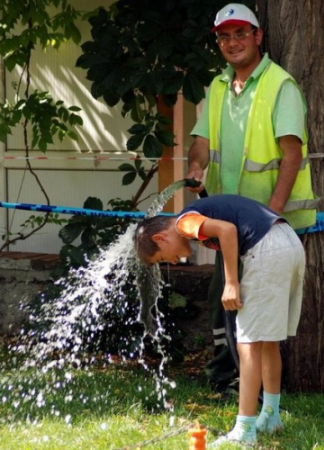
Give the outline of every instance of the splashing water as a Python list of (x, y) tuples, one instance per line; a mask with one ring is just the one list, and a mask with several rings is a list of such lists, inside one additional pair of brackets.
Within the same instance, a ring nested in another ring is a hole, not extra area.
[[(54, 302), (47, 302), (45, 298), (40, 310), (34, 312), (30, 317), (32, 324), (50, 323), (50, 326), (40, 331), (35, 344), (30, 332), (24, 344), (20, 346), (19, 350), (36, 353), (39, 359), (45, 361), (57, 351), (69, 350), (70, 361), (76, 366), (80, 364), (76, 356), (83, 350), (84, 340), (88, 345), (96, 338), (96, 334), (103, 329), (106, 324), (104, 311), (108, 313), (114, 308), (124, 310), (125, 289), (135, 289), (134, 285), (128, 283), (131, 274), (136, 270), (137, 260), (133, 246), (134, 224), (131, 224), (123, 235), (119, 236), (117, 240), (106, 249), (100, 252), (99, 257), (94, 261), (88, 262), (88, 266), (77, 269), (71, 269), (67, 278), (60, 279), (55, 285), (62, 287), (60, 295)], [(49, 365), (54, 366), (52, 359)]]
[[(14, 389), (16, 395), (13, 404), (17, 409), (22, 402), (34, 402), (34, 408), (40, 408), (45, 405), (54, 390), (63, 388), (67, 390), (66, 402), (73, 402), (77, 396), (73, 389), (68, 390), (67, 386), (73, 382), (73, 370), (81, 368), (89, 368), (96, 360), (96, 338), (108, 328), (108, 334), (116, 333), (114, 321), (107, 324), (107, 317), (126, 317), (125, 309), (132, 309), (133, 313), (124, 322), (125, 329), (138, 325), (138, 320), (145, 324), (161, 356), (161, 361), (157, 372), (151, 370), (145, 362), (144, 353), (144, 337), (138, 341), (130, 335), (121, 343), (137, 350), (142, 365), (154, 376), (158, 399), (165, 408), (171, 409), (167, 399), (167, 387), (176, 387), (164, 374), (164, 367), (168, 360), (161, 343), (163, 339), (171, 340), (166, 334), (163, 324), (163, 316), (158, 307), (158, 299), (162, 297), (164, 284), (158, 264), (148, 268), (139, 261), (133, 244), (133, 240), (136, 224), (131, 224), (123, 235), (119, 236), (114, 243), (101, 251), (97, 259), (89, 262), (87, 268), (71, 269), (67, 277), (56, 282), (61, 294), (53, 301), (49, 301), (44, 295), (39, 306), (29, 313), (29, 328), (24, 329), (17, 343), (11, 347), (11, 357), (13, 361), (21, 355), (28, 355), (19, 369), (21, 374), (19, 388)], [(167, 187), (153, 202), (146, 217), (152, 217), (162, 211), (164, 205), (185, 183), (181, 180)], [(43, 387), (35, 388), (35, 379), (29, 375), (30, 368), (38, 367), (38, 375), (44, 378)], [(139, 294), (142, 296), (140, 309), (138, 305), (129, 305), (129, 298), (138, 298)], [(0, 384), (10, 393), (10, 380), (3, 376)], [(52, 404), (52, 415), (60, 415), (59, 408)], [(124, 359), (135, 356), (132, 352), (123, 354)], [(111, 363), (110, 354), (105, 356), (107, 364)], [(71, 413), (65, 419), (67, 423), (71, 421)]]
[(187, 184), (187, 180), (180, 180), (175, 182), (163, 190), (155, 199), (152, 203), (148, 210), (146, 218), (147, 217), (152, 217), (156, 216), (159, 212), (161, 212), (166, 202), (173, 196), (176, 191), (182, 188)]

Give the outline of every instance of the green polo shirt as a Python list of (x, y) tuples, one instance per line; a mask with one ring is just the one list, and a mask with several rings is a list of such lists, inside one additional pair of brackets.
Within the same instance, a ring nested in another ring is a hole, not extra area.
[[(248, 116), (249, 111), (254, 94), (261, 75), (271, 61), (266, 53), (261, 62), (246, 81), (243, 89), (239, 95), (236, 95), (232, 86), (232, 82), (234, 75), (234, 69), (228, 65), (221, 75), (221, 81), (227, 84), (222, 113), (220, 136), (221, 162), (220, 173), (222, 184), (222, 193), (227, 194), (236, 194), (238, 186), (244, 144), (244, 140)], [(288, 135), (294, 135), (298, 137), (302, 140), (305, 121), (306, 119), (306, 104), (298, 87), (292, 81), (286, 81), (279, 92), (273, 114), (273, 122), (274, 136), (277, 138)], [(210, 89), (208, 89), (201, 114), (196, 124), (191, 133), (194, 136), (199, 136), (209, 139), (209, 101)]]

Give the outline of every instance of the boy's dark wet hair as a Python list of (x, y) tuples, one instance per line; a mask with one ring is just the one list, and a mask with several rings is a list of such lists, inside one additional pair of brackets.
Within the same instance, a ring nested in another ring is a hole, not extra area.
[(140, 259), (147, 263), (148, 263), (150, 258), (154, 256), (159, 249), (158, 244), (151, 239), (156, 234), (166, 230), (170, 227), (170, 223), (173, 218), (172, 216), (161, 216), (163, 215), (145, 219), (139, 223), (135, 231), (134, 238), (134, 243), (136, 251)]

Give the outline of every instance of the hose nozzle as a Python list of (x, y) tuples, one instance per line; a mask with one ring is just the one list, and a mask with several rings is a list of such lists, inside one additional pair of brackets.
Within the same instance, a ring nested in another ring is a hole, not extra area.
[(184, 182), (184, 187), (196, 188), (200, 186), (201, 185), (201, 181), (199, 181), (193, 178), (186, 178), (182, 181)]

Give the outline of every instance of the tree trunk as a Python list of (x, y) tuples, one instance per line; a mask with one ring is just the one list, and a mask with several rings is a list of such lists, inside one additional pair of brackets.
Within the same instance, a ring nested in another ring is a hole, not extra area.
[[(261, 27), (265, 32), (264, 41), (264, 50), (268, 51), (272, 59), (294, 76), (306, 97), (308, 108), (309, 151), (311, 159), (314, 191), (323, 199), (324, 195), (324, 147), (323, 143), (324, 127), (324, 67), (323, 63), (324, 45), (324, 4), (323, 0), (257, 0), (258, 13)], [(301, 320), (296, 338), (290, 339), (282, 345), (284, 368), (284, 384), (288, 391), (319, 392), (324, 391), (324, 232), (306, 235), (304, 240), (307, 262), (304, 290), (304, 299)], [(319, 211), (324, 211), (324, 200), (320, 201)]]

